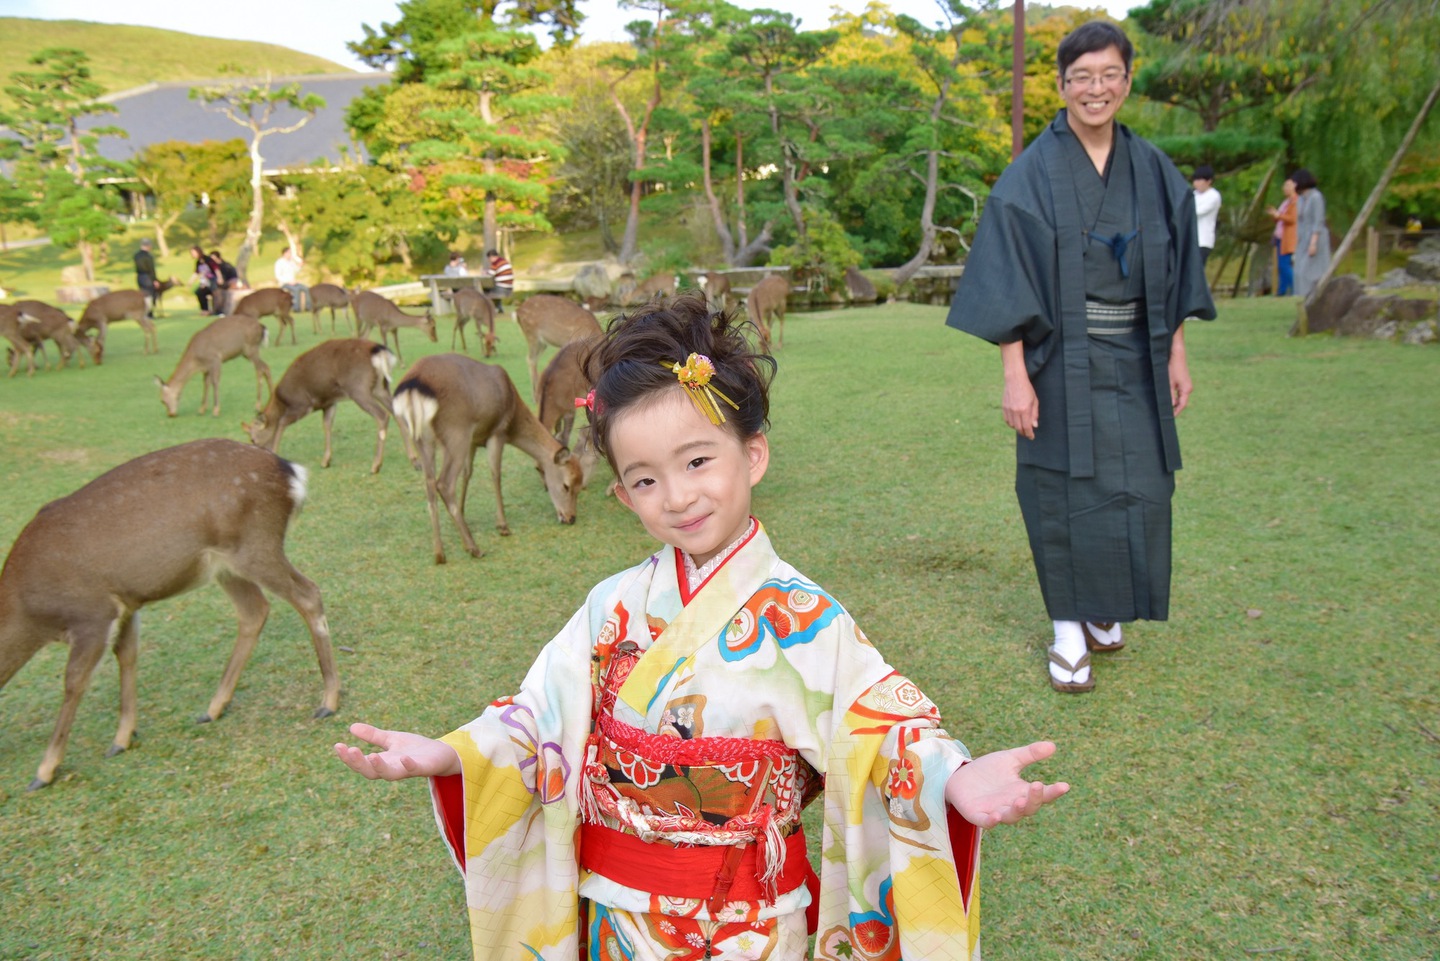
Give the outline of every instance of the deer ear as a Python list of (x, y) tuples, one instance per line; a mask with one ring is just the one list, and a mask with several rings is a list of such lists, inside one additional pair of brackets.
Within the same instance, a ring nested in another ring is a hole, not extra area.
[(163, 389), (165, 386), (165, 382), (159, 375), (154, 375), (153, 379), (154, 379), (156, 385)]
[(554, 463), (557, 465), (563, 464), (568, 457), (572, 456), (570, 450), (566, 447), (561, 446), (555, 453), (554, 458)]

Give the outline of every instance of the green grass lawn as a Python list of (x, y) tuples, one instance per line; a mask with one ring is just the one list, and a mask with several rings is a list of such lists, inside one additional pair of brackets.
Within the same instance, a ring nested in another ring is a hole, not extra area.
[[(945, 710), (948, 728), (978, 752), (1048, 736), (1061, 748), (1036, 774), (1073, 783), (1071, 795), (1024, 825), (990, 832), (982, 861), (987, 959), (1435, 958), (1440, 940), (1440, 604), (1436, 598), (1440, 448), (1439, 349), (1327, 338), (1287, 339), (1293, 301), (1223, 302), (1219, 323), (1193, 325), (1187, 338), (1198, 391), (1180, 423), (1186, 463), (1175, 500), (1175, 570), (1171, 622), (1134, 625), (1125, 651), (1098, 659), (1093, 695), (1057, 696), (1045, 681), (1046, 622), (1012, 489), (1013, 453), (1000, 413), (997, 351), (942, 327), (943, 309), (905, 304), (792, 317), (773, 401), (772, 463), (755, 501), (783, 556), (834, 592), (899, 669), (915, 677)], [(229, 652), (234, 623), (224, 594), (210, 586), (144, 611), (139, 658), (140, 736), (131, 752), (104, 759), (116, 722), (116, 667), (109, 657), (97, 669), (54, 786), (26, 794), (58, 710), (65, 649), (55, 644), (35, 657), (0, 694), (0, 958), (461, 958), (468, 950), (461, 884), (436, 835), (424, 785), (367, 783), (341, 766), (329, 748), (355, 719), (440, 734), (473, 717), (490, 698), (513, 689), (536, 653), (600, 578), (639, 559), (651, 546), (635, 519), (595, 484), (582, 495), (577, 525), (561, 527), (525, 455), (508, 450), (503, 478), (512, 537), (497, 538), (482, 456), (467, 511), (486, 557), (468, 558), (446, 520), (447, 566), (432, 565), (422, 488), (392, 432), (383, 472), (369, 475), (373, 422), (349, 403), (337, 416), (334, 466), (320, 470), (321, 420), (314, 415), (286, 431), (282, 454), (312, 468), (311, 501), (289, 536), (289, 557), (323, 589), (344, 689), (338, 717), (312, 720), (321, 682), (302, 622), (279, 602), (223, 719), (197, 726)], [(159, 323), (160, 356), (146, 357), (133, 324), (113, 327), (105, 365), (0, 381), (0, 541), (7, 546), (40, 507), (127, 458), (205, 435), (237, 437), (253, 403), (253, 376), (243, 361), (225, 368), (222, 418), (198, 417), (199, 380), (187, 388), (180, 418), (166, 419), (150, 375), (167, 375), (201, 317), (178, 309)], [(501, 319), (499, 360), (528, 394), (522, 342), (508, 315)], [(267, 349), (276, 374), (317, 339), (303, 318), (300, 345)], [(444, 322), (439, 346), (402, 332), (407, 361), (449, 343)]]

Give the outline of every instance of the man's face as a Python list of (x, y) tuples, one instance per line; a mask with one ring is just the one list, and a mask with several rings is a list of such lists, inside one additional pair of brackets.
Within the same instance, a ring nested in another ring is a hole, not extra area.
[(1059, 89), (1066, 106), (1069, 122), (1074, 126), (1100, 130), (1110, 125), (1130, 92), (1131, 79), (1118, 47), (1111, 46), (1102, 50), (1084, 54), (1072, 63), (1064, 76), (1059, 79)]
[(1197, 177), (1192, 180), (1193, 187), (1196, 192), (1203, 192), (1209, 189), (1212, 185), (1213, 181), (1205, 178)]

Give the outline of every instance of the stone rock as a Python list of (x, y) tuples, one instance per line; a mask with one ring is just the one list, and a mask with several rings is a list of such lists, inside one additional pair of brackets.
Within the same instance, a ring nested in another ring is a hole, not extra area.
[(1418, 252), (1425, 253), (1435, 253), (1440, 252), (1440, 236), (1431, 235), (1422, 238), (1417, 246)]
[(111, 288), (106, 285), (90, 285), (81, 284), (62, 286), (56, 289), (56, 302), (60, 304), (87, 304), (92, 300), (110, 292)]
[(1408, 345), (1423, 345), (1435, 342), (1437, 338), (1437, 322), (1433, 320), (1428, 320), (1417, 324), (1404, 335), (1403, 342)]
[(1435, 282), (1440, 281), (1440, 251), (1419, 252), (1408, 259), (1406, 267), (1407, 272), (1422, 281), (1429, 282)]
[(1389, 306), (1389, 315), (1399, 321), (1409, 323), (1423, 320), (1436, 314), (1437, 304), (1436, 300), (1425, 298), (1409, 298), (1393, 297)]
[(1358, 277), (1348, 274), (1332, 278), (1326, 285), (1307, 312), (1309, 333), (1318, 333), (1336, 330), (1340, 322), (1363, 293), (1363, 287)]
[(609, 297), (612, 287), (608, 272), (602, 264), (596, 263), (591, 263), (583, 265), (576, 274), (573, 283), (576, 293), (587, 301), (593, 298), (603, 301)]
[[(1350, 307), (1334, 324), (1332, 329), (1337, 334), (1348, 336), (1365, 336), (1374, 334), (1377, 329), (1391, 320), (1389, 308), (1392, 297), (1361, 296), (1354, 301)], [(1313, 310), (1311, 314), (1311, 332), (1315, 331)]]
[(85, 286), (88, 282), (83, 266), (79, 265), (71, 265), (61, 268), (61, 285), (66, 287)]
[(877, 293), (874, 284), (854, 266), (846, 268), (845, 277), (845, 284), (850, 300), (858, 302), (874, 302), (877, 298)]
[(1370, 331), (1370, 335), (1375, 339), (1380, 340), (1393, 340), (1396, 336), (1399, 330), (1399, 323), (1393, 320), (1387, 320), (1375, 327)]
[(1391, 289), (1416, 285), (1419, 281), (1402, 268), (1397, 268), (1388, 272), (1381, 277), (1375, 286), (1376, 289)]

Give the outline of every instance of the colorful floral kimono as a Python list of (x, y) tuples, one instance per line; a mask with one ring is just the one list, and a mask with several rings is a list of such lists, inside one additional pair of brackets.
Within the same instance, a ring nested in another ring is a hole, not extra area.
[[(978, 831), (956, 815), (943, 798), (948, 779), (969, 757), (963, 746), (940, 729), (936, 705), (886, 663), (844, 609), (822, 589), (777, 557), (762, 527), (753, 530), (691, 594), (681, 553), (670, 547), (598, 585), (562, 632), (544, 648), (516, 694), (493, 703), (478, 719), (444, 738), (461, 756), (464, 774), (431, 780), (438, 822), (464, 877), (476, 958), (605, 959), (793, 959), (805, 957), (808, 912), (819, 959), (969, 959), (978, 957)], [(806, 857), (798, 810), (813, 797), (824, 797), (824, 825), (817, 880)]]

